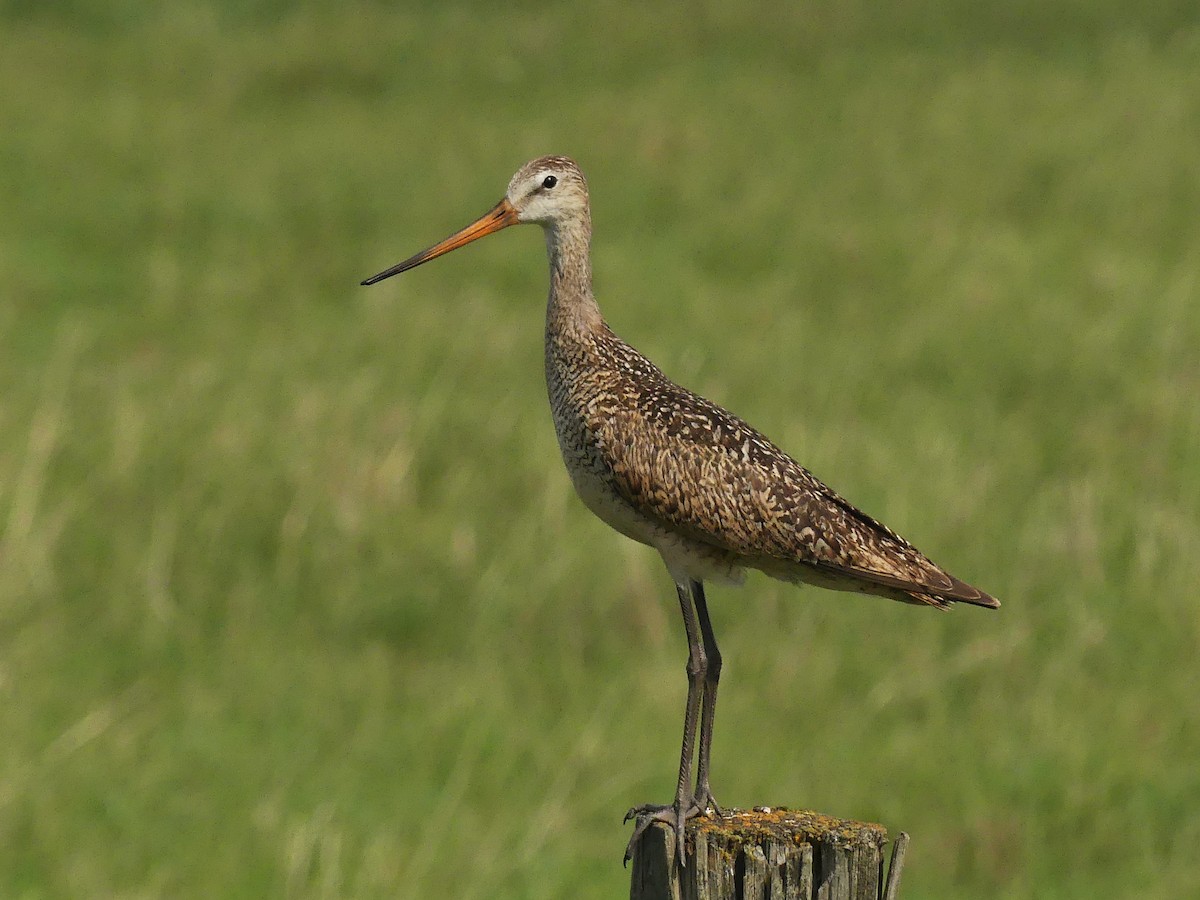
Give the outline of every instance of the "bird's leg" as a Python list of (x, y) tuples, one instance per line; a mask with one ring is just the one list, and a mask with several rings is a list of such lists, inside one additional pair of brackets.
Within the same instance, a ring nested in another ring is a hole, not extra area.
[(680, 865), (684, 867), (684, 827), (686, 820), (704, 811), (695, 805), (691, 788), (692, 761), (695, 743), (697, 721), (703, 696), (707, 665), (705, 651), (693, 603), (691, 584), (679, 581), (677, 587), (689, 648), (687, 668), (688, 686), (680, 764), (675, 801), (667, 807), (647, 804), (630, 809), (624, 820), (635, 818), (635, 829), (625, 851), (624, 861), (628, 862), (639, 838), (654, 821), (663, 822), (671, 826), (675, 832), (677, 853)]
[(722, 658), (717, 646), (708, 611), (702, 581), (692, 581), (691, 588), (699, 620), (707, 663), (699, 735), (698, 767), (693, 802), (701, 812), (711, 809), (718, 817), (722, 812), (709, 787), (709, 767), (711, 742), (719, 678), (722, 667)]

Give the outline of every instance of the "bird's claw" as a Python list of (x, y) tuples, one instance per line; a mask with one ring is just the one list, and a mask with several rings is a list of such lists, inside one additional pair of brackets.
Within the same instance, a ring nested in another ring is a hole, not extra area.
[(650, 804), (642, 804), (632, 807), (626, 812), (623, 819), (623, 823), (627, 823), (632, 819), (658, 813), (667, 810), (672, 810), (674, 807), (670, 805)]
[(692, 804), (702, 814), (706, 815), (711, 813), (720, 819), (724, 819), (724, 812), (715, 799), (710, 788), (706, 785), (702, 785), (697, 790), (693, 799)]
[(684, 828), (687, 820), (705, 812), (693, 799), (685, 806), (680, 803), (665, 806), (661, 805), (645, 804), (631, 808), (625, 815), (624, 821), (628, 822), (631, 818), (636, 819), (634, 831), (627, 845), (623, 859), (623, 865), (627, 865), (633, 854), (636, 844), (650, 825), (656, 822), (661, 822), (671, 827), (675, 834), (676, 844), (676, 854), (681, 868), (686, 868), (685, 855)]

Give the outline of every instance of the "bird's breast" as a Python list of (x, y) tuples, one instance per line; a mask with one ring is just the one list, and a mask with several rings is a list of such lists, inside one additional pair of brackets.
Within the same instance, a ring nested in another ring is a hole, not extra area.
[(577, 493), (589, 510), (611, 527), (630, 538), (646, 544), (654, 544), (656, 526), (623, 498), (615, 486), (611, 457), (601, 436), (599, 424), (620, 417), (620, 394), (614, 378), (606, 377), (585, 347), (549, 341), (547, 345), (546, 376), (548, 394), (556, 435), (564, 463)]

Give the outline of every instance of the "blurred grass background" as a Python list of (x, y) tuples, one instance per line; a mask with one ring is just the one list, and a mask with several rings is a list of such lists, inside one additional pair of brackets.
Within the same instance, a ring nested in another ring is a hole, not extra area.
[(951, 616), (767, 581), (709, 594), (727, 665), (714, 746), (714, 788), (723, 804), (807, 806), (912, 832), (905, 897), (1180, 897), (1200, 894), (1200, 310), (1200, 18), (1186, 2), (856, 3), (485, 4), (5, 2), (0, 2), (0, 814), (0, 895), (15, 897), (615, 897), (625, 892), (623, 810), (673, 791), (686, 657), (669, 580), (653, 553), (614, 536), (573, 498), (554, 443), (540, 374), (545, 252), (534, 229), (517, 229), (368, 292), (357, 281), (464, 224), (496, 201), (517, 165), (541, 152), (575, 155), (592, 181), (597, 293), (613, 327), (676, 378), (747, 417), (841, 491), (1006, 604), (997, 615), (961, 608)]

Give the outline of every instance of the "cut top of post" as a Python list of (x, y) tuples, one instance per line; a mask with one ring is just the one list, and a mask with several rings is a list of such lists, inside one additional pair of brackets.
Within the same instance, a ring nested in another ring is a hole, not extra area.
[(748, 844), (780, 843), (787, 844), (825, 844), (837, 847), (869, 847), (880, 850), (888, 841), (888, 830), (879, 824), (839, 818), (808, 810), (796, 810), (783, 807), (757, 807), (752, 810), (728, 810), (723, 817), (708, 816), (696, 818), (694, 831), (733, 847)]
[[(728, 810), (723, 817), (699, 816), (687, 821), (685, 833), (685, 869), (680, 869), (676, 856), (674, 831), (661, 825), (648, 829), (635, 848), (630, 900), (731, 900), (736, 897), (778, 900), (881, 900), (895, 896), (895, 885), (885, 895), (884, 850), (889, 834), (882, 825), (839, 818), (807, 810), (759, 807), (753, 810)], [(898, 881), (899, 871), (896, 866), (893, 880)]]

